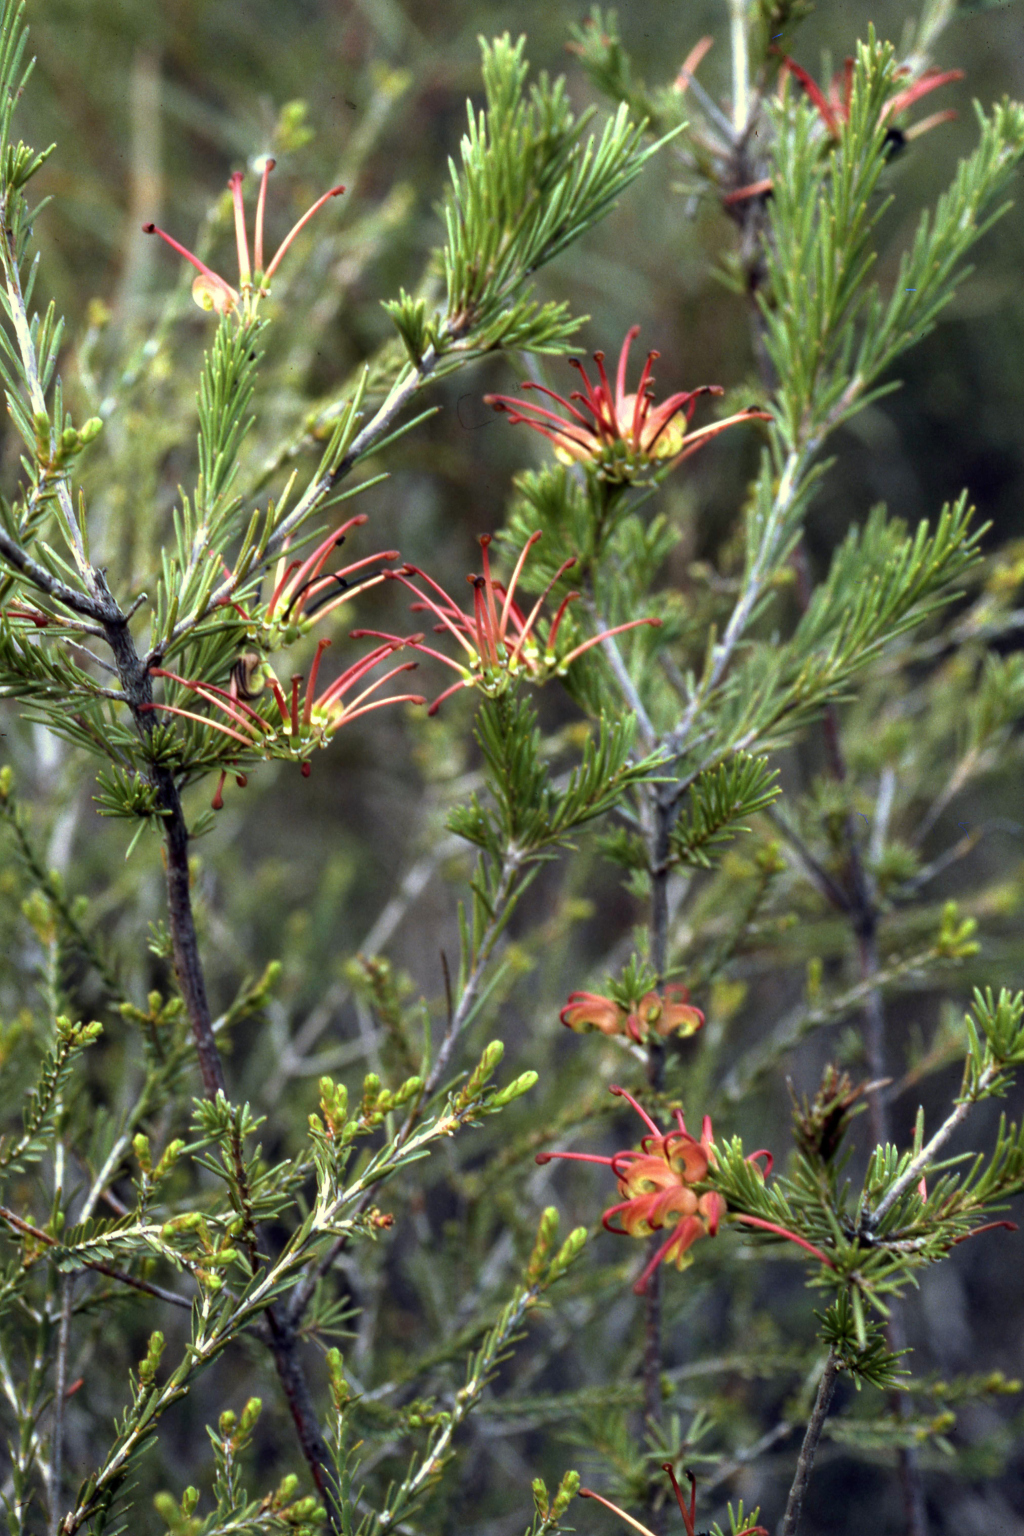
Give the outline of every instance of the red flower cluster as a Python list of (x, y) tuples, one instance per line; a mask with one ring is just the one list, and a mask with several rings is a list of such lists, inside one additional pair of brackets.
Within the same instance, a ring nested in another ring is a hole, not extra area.
[(668, 984), (659, 991), (648, 991), (628, 1009), (609, 998), (587, 992), (572, 992), (560, 1014), (561, 1023), (577, 1032), (598, 1031), (609, 1036), (624, 1034), (637, 1043), (644, 1044), (652, 1030), (663, 1039), (673, 1035), (685, 1037), (693, 1034), (703, 1027), (705, 1020), (702, 1012), (689, 1004), (689, 990), (681, 984)]
[(705, 1117), (699, 1141), (687, 1131), (681, 1112), (676, 1110), (677, 1129), (663, 1134), (628, 1091), (613, 1085), (609, 1092), (626, 1099), (646, 1123), (650, 1134), (642, 1139), (639, 1150), (624, 1150), (610, 1157), (568, 1152), (540, 1153), (535, 1159), (540, 1165), (558, 1159), (592, 1162), (609, 1166), (618, 1180), (622, 1200), (603, 1212), (602, 1223), (609, 1232), (644, 1239), (656, 1231), (671, 1228), (670, 1236), (652, 1257), (632, 1289), (642, 1295), (653, 1272), (661, 1262), (673, 1262), (680, 1271), (691, 1261), (687, 1251), (699, 1238), (715, 1235), (726, 1209), (724, 1199), (712, 1190), (698, 1194), (694, 1188), (707, 1178), (712, 1152), (711, 1119)]
[(368, 712), (398, 702), (425, 703), (423, 696), (405, 693), (367, 702), (372, 695), (395, 675), (416, 668), (416, 662), (406, 662), (387, 670), (346, 703), (345, 697), (373, 668), (403, 646), (401, 641), (380, 645), (344, 670), (317, 696), (315, 692), (322, 655), (332, 642), (326, 638), (319, 641), (302, 697), (303, 675), (293, 674), (287, 696), (275, 675), (253, 653), (252, 682), (259, 685), (246, 688), (250, 698), (256, 698), (269, 685), (278, 709), (281, 723), (276, 727), (240, 696), (238, 670), (234, 673), (230, 689), (183, 677), (165, 668), (151, 667), (151, 674), (178, 684), (221, 712), (231, 725), (170, 703), (155, 703), (141, 706), (143, 710), (156, 709), (198, 722), (234, 740), (244, 748), (267, 758), (289, 756), (300, 763), (304, 777), (310, 773), (309, 754), (326, 745), (341, 726)]
[[(839, 139), (842, 124), (849, 121), (855, 61), (851, 56), (846, 59), (843, 70), (836, 72), (829, 84), (827, 95), (808, 73), (789, 56), (784, 55), (780, 72), (780, 88), (787, 72), (792, 73), (818, 112), (832, 138)], [(895, 119), (926, 94), (946, 84), (964, 78), (964, 71), (957, 69), (943, 71), (928, 69), (915, 81), (893, 95), (885, 105), (881, 114), (881, 121)], [(948, 109), (937, 113), (900, 132), (901, 140), (912, 140), (940, 123), (956, 118), (956, 111)], [(906, 76), (910, 71), (903, 69), (895, 72), (894, 79)]]

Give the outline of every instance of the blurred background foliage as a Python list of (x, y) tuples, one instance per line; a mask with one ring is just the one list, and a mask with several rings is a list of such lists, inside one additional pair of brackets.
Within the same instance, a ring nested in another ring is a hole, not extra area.
[[(270, 202), (271, 238), (337, 179), (350, 189), (319, 224), (313, 255), (277, 282), (259, 425), (245, 453), (250, 486), (282, 483), (281, 467), (263, 465), (268, 442), (304, 428), (393, 333), (378, 301), (417, 284), (440, 231), (436, 205), (480, 80), (477, 34), (526, 31), (533, 68), (567, 73), (575, 103), (599, 100), (564, 43), (584, 8), (561, 0), (213, 0), (30, 0), (31, 47), (40, 62), (23, 112), (26, 139), (59, 147), (39, 178), (40, 288), (69, 318), (62, 372), (80, 418), (119, 399), (107, 429), (122, 472), (111, 484), (99, 455), (89, 492), (110, 533), (103, 560), (123, 577), (149, 566), (150, 506), (168, 513), (193, 464), (195, 432), (190, 380), (211, 334), (171, 253), (139, 231), (151, 219), (218, 263), (232, 251), (226, 175), (272, 149), (279, 157)], [(305, 1123), (318, 1074), (402, 1064), (403, 1039), (359, 954), (387, 953), (413, 1030), (417, 997), (442, 998), (441, 950), (454, 953), (454, 909), (470, 856), (442, 827), (444, 810), (476, 782), (468, 700), (456, 699), (434, 722), (388, 710), (344, 732), (307, 781), (273, 764), (257, 770), (197, 848), (204, 949), (217, 1010), (273, 957), (286, 965), (267, 1013), (238, 1027), (229, 1064), (234, 1095), (273, 1115), (264, 1135), (269, 1156)], [(365, 1268), (342, 1271), (354, 1371), (371, 1360), (392, 1376), (433, 1338), (459, 1342), (451, 1296), (498, 1296), (512, 1252), (527, 1242), (551, 1175), (521, 1161), (516, 1195), (496, 1180), (502, 1167), (596, 1107), (571, 1092), (578, 1043), (556, 1023), (566, 994), (611, 970), (643, 908), (587, 843), (584, 858), (550, 866), (533, 890), (534, 926), (513, 932), (512, 965), (489, 1013), (516, 1060), (543, 1070), (539, 1091), (479, 1138), (474, 1159), (442, 1171)], [(842, 430), (807, 524), (808, 557), (819, 575), (840, 537), (879, 500), (913, 524), (968, 487), (993, 548), (1024, 537), (1024, 197), (982, 242), (971, 278), (928, 339), (899, 364), (904, 386)], [(691, 205), (672, 149), (661, 154), (607, 220), (540, 276), (540, 292), (589, 315), (580, 344), (610, 351), (633, 322), (659, 352), (662, 391), (713, 381), (734, 390), (755, 377), (748, 303), (714, 275), (733, 228), (712, 198)], [(933, 1386), (917, 1403), (931, 1517), (937, 1532), (1023, 1532), (1022, 1397), (982, 1389), (948, 1423), (941, 1381), (956, 1372), (1024, 1374), (1024, 1238), (1003, 1234), (968, 1245), (925, 1279), (907, 1317), (915, 1374)], [(761, 1249), (750, 1265), (709, 1243), (683, 1283), (668, 1276), (670, 1372), (684, 1437), (703, 1406), (717, 1416), (716, 1453), (770, 1437), (755, 1467), (733, 1467), (728, 1490), (776, 1510), (791, 1470), (795, 1441), (776, 1427), (803, 1412), (811, 1326), (799, 1272)], [(481, 403), (484, 392), (516, 384), (502, 361), (439, 382), (430, 397), (441, 409), (387, 454), (388, 478), (358, 502), (371, 518), (352, 555), (395, 546), (455, 591), (477, 559), (475, 537), (502, 525), (515, 472), (544, 458), (538, 439), (510, 430)], [(892, 1035), (907, 1082), (893, 1106), (894, 1133), (905, 1140), (920, 1097), (931, 1117), (955, 1090), (959, 1066), (917, 1079), (908, 1041), (926, 1056), (975, 983), (1019, 985), (1024, 881), (1019, 749), (1000, 773), (981, 775), (938, 816), (919, 852), (924, 861), (977, 829), (968, 852), (929, 890), (982, 920), (982, 948), (940, 994), (907, 981), (891, 1004)], [(126, 866), (124, 827), (100, 820), (67, 748), (3, 707), (3, 753), (29, 801), (44, 862), (91, 899), (91, 915), (122, 955), (140, 957), (126, 984), (141, 999), (154, 976), (145, 941), (164, 904), (157, 843), (147, 835)], [(517, 1408), (509, 1437), (499, 1390), (473, 1430), (460, 1477), (436, 1497), (436, 1530), (513, 1531), (524, 1525), (529, 1475), (575, 1465), (595, 1477), (620, 1454), (602, 1389), (583, 1424)], [(1012, 4), (965, 8), (934, 61), (967, 77), (942, 95), (961, 115), (898, 158), (883, 232), (897, 252), (976, 136), (970, 101), (1024, 95), (1023, 12)], [(849, 939), (790, 873), (715, 995), (694, 997), (742, 1053), (800, 998), (810, 955), (842, 975)], [(596, 1387), (603, 1352), (639, 1346), (628, 1247), (603, 1238), (544, 1323), (545, 1345), (507, 1368), (517, 1396)], [(202, 1425), (216, 1408), (263, 1386), (259, 1485), (295, 1462), (267, 1361), (241, 1347), (228, 1353), (169, 1418), (139, 1496), (194, 1480)], [(721, 555), (757, 457), (754, 438), (716, 443), (664, 493), (663, 506), (685, 530), (667, 568), (668, 582)], [(889, 1444), (863, 1429), (822, 1453), (805, 1514), (808, 1533), (901, 1529)], [(618, 11), (624, 42), (648, 84), (667, 83), (703, 32), (718, 39), (700, 74), (713, 97), (728, 84), (724, 6), (710, 1), (624, 0)], [(822, 0), (800, 31), (796, 57), (820, 79), (872, 22), (895, 42), (914, 8), (900, 0)], [(123, 1335), (95, 1341), (105, 1360), (68, 1410), (69, 1465), (80, 1464), (95, 1424), (109, 1422), (146, 1330), (127, 1300)], [(17, 906), (33, 882), (3, 854), (0, 964), (0, 1013), (10, 1021), (31, 999), (20, 959), (32, 942)], [(776, 1072), (729, 1128), (782, 1149), (788, 1136), (784, 1074)], [(817, 1032), (785, 1061), (797, 1090), (813, 1091), (825, 1061), (857, 1052), (848, 1020)], [(89, 1060), (99, 1133), (120, 1038), (111, 1031)], [(818, 736), (782, 755), (787, 790), (806, 788), (822, 765)], [(406, 623), (392, 589), (359, 600), (353, 622), (388, 628)], [(866, 765), (884, 681), (850, 707)], [(935, 751), (948, 753), (965, 705), (953, 670)], [(721, 881), (749, 882), (764, 826), (725, 863)], [(552, 691), (540, 703), (555, 748), (577, 717)], [(597, 1183), (571, 1185), (569, 1219), (593, 1224)], [(103, 1009), (95, 975), (81, 977), (84, 1017)], [(592, 1505), (576, 1517), (587, 1530), (612, 1528)], [(546, 378), (562, 390), (571, 371), (555, 359)], [(8, 432), (2, 448), (12, 475), (20, 448)]]

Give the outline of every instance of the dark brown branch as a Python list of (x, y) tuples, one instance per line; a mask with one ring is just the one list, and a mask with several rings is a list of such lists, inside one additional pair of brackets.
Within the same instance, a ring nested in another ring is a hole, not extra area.
[(839, 1370), (838, 1361), (834, 1350), (830, 1350), (822, 1375), (800, 1452), (784, 1515), (778, 1529), (778, 1536), (796, 1536), (803, 1504), (824, 1422), (832, 1399)]
[(6, 562), (40, 590), (62, 605), (83, 616), (103, 623), (111, 617), (102, 602), (68, 585), (54, 577), (36, 561), (4, 530), (0, 528), (0, 554)]
[(272, 1307), (267, 1310), (267, 1338), (291, 1414), (301, 1448), (320, 1496), (328, 1513), (328, 1524), (332, 1531), (339, 1531), (342, 1525), (335, 1480), (332, 1474), (330, 1452), (322, 1433), (319, 1418), (298, 1354), (298, 1339), (288, 1320)]
[[(191, 899), (188, 856), (188, 832), (175, 775), (169, 768), (155, 765), (151, 771), (160, 799), (164, 822), (168, 908), (176, 975), (190, 1022), (206, 1096), (211, 1099), (225, 1093), (225, 1080), (208, 1001)], [(294, 1329), (272, 1304), (266, 1310), (266, 1341), (271, 1350), (288, 1406), (297, 1430), (300, 1445), (317, 1489), (326, 1504), (331, 1530), (340, 1530), (339, 1514), (332, 1490), (331, 1459), (298, 1354), (298, 1340)], [(152, 682), (146, 662), (138, 656), (127, 620), (110, 598), (113, 614), (106, 614), (104, 625), (125, 696), (140, 734), (145, 738), (153, 731), (153, 713), (145, 707), (152, 703)], [(245, 1169), (241, 1145), (233, 1148), (236, 1171)], [(267, 1246), (254, 1241), (254, 1265), (259, 1262), (256, 1250)]]
[[(861, 855), (852, 813), (847, 814), (843, 829), (843, 841), (846, 858), (846, 888), (837, 900), (827, 889), (825, 894), (848, 918), (857, 943), (860, 975), (864, 983), (870, 983), (880, 970), (877, 936), (880, 916), (873, 885)], [(866, 1063), (873, 1086), (867, 1091), (870, 1131), (875, 1146), (889, 1143), (890, 1119), (888, 1114), (885, 1041), (886, 1023), (882, 989), (871, 985), (864, 999), (863, 1041)], [(908, 1536), (927, 1536), (927, 1516), (919, 1460), (914, 1448), (903, 1446), (898, 1453), (899, 1475)], [(829, 703), (823, 717), (823, 736), (829, 769), (838, 784), (846, 782), (847, 768), (836, 707)], [(800, 546), (795, 557), (798, 596), (805, 611), (810, 604), (811, 590), (806, 553)], [(905, 1340), (900, 1303), (896, 1301), (886, 1328), (888, 1347), (896, 1353), (903, 1348)], [(890, 1400), (895, 1416), (904, 1420), (911, 1411), (905, 1393), (893, 1393)]]

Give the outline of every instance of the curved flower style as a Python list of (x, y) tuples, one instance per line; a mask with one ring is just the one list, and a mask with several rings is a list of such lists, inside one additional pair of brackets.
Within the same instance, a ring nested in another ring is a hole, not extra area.
[(598, 1031), (608, 1036), (624, 1034), (639, 1044), (644, 1044), (651, 1030), (664, 1039), (673, 1034), (685, 1038), (703, 1027), (705, 1020), (702, 1012), (689, 1004), (689, 990), (681, 984), (668, 984), (659, 991), (648, 991), (628, 1009), (612, 999), (588, 992), (571, 992), (566, 1006), (560, 1012), (561, 1023), (577, 1032)]
[(268, 176), (276, 162), (269, 157), (264, 159), (255, 220), (254, 267), (251, 263), (241, 188), (244, 173), (235, 171), (228, 181), (233, 197), (239, 272), (239, 289), (235, 288), (170, 235), (152, 223), (143, 225), (143, 232), (157, 235), (198, 270), (192, 286), (193, 299), (201, 309), (221, 315), (235, 311), (241, 298), (247, 314), (253, 314), (259, 299), (269, 294), (269, 283), (282, 258), (300, 231), (327, 201), (345, 191), (342, 185), (333, 187), (314, 202), (287, 234), (269, 264), (264, 268), (263, 242), (264, 216)]
[[(715, 1161), (711, 1118), (705, 1115), (699, 1140), (687, 1130), (681, 1111), (675, 1110), (677, 1129), (663, 1133), (630, 1093), (614, 1084), (608, 1091), (627, 1100), (641, 1117), (650, 1132), (641, 1141), (639, 1149), (619, 1151), (610, 1157), (572, 1152), (537, 1153), (535, 1161), (542, 1165), (556, 1159), (596, 1163), (609, 1167), (617, 1179), (622, 1200), (607, 1209), (601, 1218), (606, 1231), (641, 1239), (671, 1227), (670, 1237), (654, 1252), (632, 1289), (643, 1295), (652, 1274), (661, 1263), (674, 1263), (679, 1271), (693, 1262), (688, 1250), (702, 1237), (715, 1236), (727, 1210), (725, 1199), (714, 1190), (699, 1190)], [(789, 1239), (831, 1268), (832, 1262), (825, 1253), (794, 1232), (762, 1219), (734, 1211), (733, 1219)], [(767, 1161), (761, 1176), (767, 1177), (773, 1165), (772, 1153), (760, 1148), (745, 1159), (757, 1168), (759, 1158)]]
[[(634, 394), (625, 391), (629, 350), (641, 327), (635, 326), (628, 331), (620, 351), (614, 392), (604, 369), (604, 352), (594, 353), (599, 379), (594, 385), (583, 366), (575, 357), (567, 360), (579, 371), (584, 389), (565, 397), (531, 380), (521, 385), (524, 390), (534, 389), (554, 400), (569, 417), (515, 397), (489, 394), (483, 398), (497, 410), (507, 412), (511, 424), (525, 423), (554, 443), (556, 459), (564, 463), (582, 462), (592, 465), (600, 478), (618, 482), (628, 481), (655, 461), (672, 460), (677, 464), (703, 446), (710, 438), (740, 421), (769, 418), (765, 412), (746, 410), (688, 434), (688, 426), (700, 396), (724, 394), (722, 386), (708, 385), (671, 395), (659, 406), (652, 408), (651, 366), (660, 353), (650, 351)], [(577, 409), (572, 402), (579, 401), (583, 409)]]
[[(695, 1529), (696, 1503), (696, 1478), (692, 1472), (685, 1472), (691, 1486), (689, 1508), (685, 1503), (672, 1463), (663, 1463), (662, 1468), (669, 1476), (683, 1519), (686, 1536), (697, 1536)], [(580, 1487), (579, 1497), (592, 1498), (619, 1516), (643, 1536), (655, 1536), (648, 1528), (607, 1499), (589, 1489)], [(735, 1536), (769, 1536), (768, 1531), (761, 1525), (753, 1523), (743, 1527)], [(755, 1518), (759, 1511), (754, 1510)]]
[[(347, 703), (344, 696), (375, 667), (407, 643), (397, 638), (375, 648), (350, 666), (318, 695), (314, 696), (321, 659), (332, 640), (320, 639), (302, 698), (303, 674), (293, 674), (288, 697), (273, 672), (261, 664), (257, 653), (248, 653), (240, 660), (245, 668), (243, 681), (236, 664), (229, 689), (183, 677), (164, 668), (152, 667), (151, 674), (177, 683), (220, 711), (231, 724), (225, 724), (209, 716), (168, 703), (153, 703), (140, 706), (145, 710), (159, 710), (198, 722), (238, 742), (245, 749), (267, 759), (289, 758), (299, 762), (304, 777), (310, 774), (309, 753), (326, 746), (341, 727), (360, 715), (396, 702), (426, 703), (421, 695), (404, 693), (366, 702), (394, 675), (417, 668), (416, 662), (405, 662), (383, 673)], [(242, 695), (255, 699), (269, 685), (280, 716), (280, 726), (271, 725)], [(217, 809), (225, 774), (213, 803)]]
[[(537, 626), (545, 598), (563, 574), (575, 564), (573, 556), (563, 562), (527, 615), (513, 597), (529, 551), (542, 536), (539, 530), (530, 536), (519, 556), (507, 587), (493, 579), (489, 557), (490, 535), (480, 536), (484, 575), (469, 574), (466, 579), (474, 588), (473, 613), (466, 614), (436, 582), (418, 567), (408, 565), (384, 576), (402, 582), (418, 599), (411, 607), (414, 612), (430, 611), (439, 619), (434, 633), (453, 635), (465, 655), (461, 663), (411, 637), (403, 642), (438, 659), (459, 674), (459, 681), (440, 694), (429, 707), (432, 716), (444, 700), (463, 687), (475, 687), (491, 699), (501, 696), (520, 677), (539, 684), (564, 673), (575, 659), (608, 637), (642, 625), (660, 626), (661, 621), (655, 617), (637, 619), (605, 630), (560, 654), (557, 647), (559, 632), (568, 606), (581, 595), (573, 590), (564, 597), (542, 640)], [(353, 636), (370, 636), (395, 643), (398, 638), (367, 630), (355, 630)], [(416, 586), (411, 578), (418, 577), (435, 595)]]
[[(841, 124), (849, 120), (855, 60), (847, 56), (843, 70), (836, 72), (829, 84), (827, 96), (809, 74), (788, 55), (784, 55), (779, 78), (781, 88), (787, 72), (792, 73), (818, 112), (833, 139), (840, 138)], [(880, 117), (883, 122), (899, 116), (923, 96), (944, 85), (964, 78), (964, 71), (957, 69), (943, 71), (928, 69), (916, 80), (895, 93), (884, 106)], [(957, 114), (953, 109), (946, 109), (918, 122), (907, 129), (890, 128), (890, 133), (895, 145), (899, 147), (941, 123), (955, 118)], [(901, 78), (910, 73), (906, 68), (895, 72), (894, 78)]]

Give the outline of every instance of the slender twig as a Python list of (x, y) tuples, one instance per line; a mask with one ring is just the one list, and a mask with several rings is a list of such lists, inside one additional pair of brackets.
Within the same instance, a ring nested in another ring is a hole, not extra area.
[(68, 1356), (70, 1341), (70, 1327), (73, 1305), (74, 1275), (64, 1275), (61, 1289), (62, 1297), (55, 1366), (53, 1416), (51, 1431), (49, 1536), (58, 1536), (61, 1514), (61, 1488), (63, 1469), (64, 1412), (67, 1388)]
[(800, 1452), (784, 1515), (778, 1529), (780, 1536), (796, 1536), (804, 1498), (809, 1481), (818, 1444), (834, 1391), (839, 1369), (838, 1361), (834, 1349), (830, 1349), (819, 1384), (817, 1393)]
[[(605, 633), (601, 640), (601, 646), (618, 685), (628, 706), (634, 713), (647, 750), (652, 751), (657, 742), (657, 733), (619, 649), (616, 637)], [(608, 628), (601, 615), (593, 598), (588, 596), (587, 601), (595, 631), (599, 632)]]
[[(464, 845), (463, 840), (453, 835), (442, 839), (408, 869), (395, 893), (388, 901), (358, 947), (356, 952), (370, 956), (378, 954), (394, 935), (404, 918), (409, 907), (424, 890), (441, 863)], [(349, 997), (352, 990), (347, 982), (339, 981), (332, 986), (285, 1045), (278, 1060), (278, 1075), (266, 1095), (274, 1103), (283, 1091), (287, 1077), (296, 1076), (307, 1062), (307, 1054)], [(354, 1049), (361, 1055), (363, 1048), (358, 1043)], [(478, 782), (479, 775), (466, 776)], [(328, 1070), (325, 1064), (316, 1071)]]
[(702, 1485), (705, 1495), (727, 1481), (738, 1471), (752, 1462), (759, 1460), (762, 1455), (793, 1433), (794, 1426), (787, 1420), (780, 1420), (754, 1443), (745, 1449), (738, 1451), (723, 1464), (718, 1466), (709, 1480)]
[[(262, 556), (263, 562), (273, 559), (289, 536), (314, 511), (316, 507), (345, 477), (359, 460), (388, 430), (397, 416), (413, 397), (433, 370), (438, 358), (432, 346), (426, 350), (418, 365), (400, 376), (371, 420), (354, 438), (348, 450), (335, 469), (311, 484), (296, 505), (271, 534)], [(234, 573), (211, 592), (203, 608), (179, 621), (159, 646), (153, 648), (146, 658), (147, 664), (156, 664), (167, 650), (198, 625), (204, 617), (230, 598), (238, 583), (238, 577)]]
[[(760, 597), (783, 533), (787, 513), (798, 492), (804, 467), (820, 442), (820, 435), (802, 448), (788, 453), (759, 546), (721, 640), (714, 648), (711, 666), (679, 723), (666, 740), (666, 744), (673, 753), (680, 753), (689, 740), (689, 734), (695, 719), (721, 681)], [(675, 785), (671, 798), (676, 803), (683, 792)]]
[[(854, 830), (852, 813), (845, 817), (844, 832), (850, 888), (849, 916), (857, 942), (861, 979), (866, 983), (873, 983), (880, 969), (877, 935), (880, 914), (875, 895), (874, 882), (866, 871)], [(864, 1043), (866, 1060), (872, 1083), (867, 1092), (871, 1137), (876, 1146), (889, 1144), (891, 1131), (886, 1086), (885, 1013), (882, 989), (872, 984), (864, 1003)], [(927, 1517), (919, 1458), (912, 1445), (898, 1447), (898, 1466), (908, 1536), (927, 1536)], [(895, 777), (891, 769), (882, 775), (870, 839), (880, 853), (894, 793)], [(846, 780), (846, 767), (835, 706), (828, 705), (823, 721), (829, 758), (837, 783)], [(898, 1354), (906, 1344), (901, 1301), (895, 1297), (886, 1326), (888, 1349)], [(890, 1404), (898, 1419), (907, 1420), (912, 1408), (903, 1392), (890, 1393)]]
[(807, 874), (823, 896), (837, 909), (844, 912), (848, 910), (848, 901), (845, 893), (824, 867), (815, 857), (797, 832), (777, 809), (769, 807), (764, 813), (789, 844), (797, 855)]
[(105, 610), (98, 601), (52, 576), (45, 568), (36, 561), (4, 530), (0, 528), (0, 555), (36, 587), (64, 606), (89, 619), (102, 620), (105, 616)]
[[(160, 1300), (190, 1310), (192, 1305), (188, 1299), (120, 1270), (104, 1261), (82, 1259), (82, 1267), (101, 1274), (129, 1287), (151, 1295)], [(4, 1206), (0, 1206), (0, 1218), (17, 1231), (48, 1248), (61, 1247), (58, 1240)]]
[[(655, 788), (648, 793), (650, 824), (648, 848), (651, 885), (650, 953), (658, 985), (662, 985), (668, 966), (668, 932), (669, 928), (668, 887), (670, 868), (670, 833), (675, 813), (661, 802)], [(661, 1267), (657, 1265), (648, 1280), (644, 1293), (643, 1397), (645, 1429), (649, 1432), (657, 1429), (663, 1418), (662, 1395), (663, 1351), (661, 1289)], [(647, 1080), (653, 1091), (661, 1090), (664, 1081), (665, 1043), (653, 1033), (649, 1038), (647, 1053)], [(665, 1526), (661, 1506), (656, 1504), (653, 1487), (649, 1489), (647, 1516), (652, 1530), (659, 1534)], [(664, 1241), (664, 1232), (654, 1231), (648, 1243), (649, 1257), (653, 1256)]]
[[(189, 1018), (206, 1095), (210, 1100), (225, 1092), (225, 1080), (208, 1001), (191, 898), (187, 826), (174, 773), (162, 766), (154, 766), (152, 773), (163, 809), (169, 918), (176, 975)], [(272, 1303), (265, 1307), (267, 1336), (284, 1394), (298, 1433), (299, 1442), (315, 1484), (326, 1506), (332, 1531), (339, 1529), (340, 1515), (332, 1489), (331, 1459), (298, 1355), (298, 1338)], [(117, 620), (107, 620), (107, 636), (137, 729), (144, 738), (153, 730), (153, 714), (142, 706), (152, 702), (151, 679), (147, 665), (139, 658), (125, 617), (117, 610)], [(236, 1142), (233, 1153), (236, 1169), (245, 1168), (241, 1146)], [(267, 1245), (254, 1242), (254, 1251)]]
[(466, 1383), (454, 1396), (450, 1413), (443, 1427), (433, 1440), (418, 1467), (410, 1472), (402, 1483), (390, 1493), (387, 1505), (376, 1515), (375, 1536), (385, 1536), (386, 1532), (398, 1528), (398, 1518), (436, 1477), (449, 1456), (451, 1444), (458, 1429), (476, 1403), (489, 1380), (492, 1364), (498, 1353), (515, 1334), (540, 1292), (540, 1287), (532, 1287), (519, 1292), (513, 1304), (507, 1309), (499, 1326), (474, 1361), (474, 1368)]
[(737, 137), (743, 134), (748, 122), (749, 102), (749, 63), (747, 25), (748, 5), (747, 0), (729, 0), (733, 112), (733, 128)]
[(939, 1151), (968, 1116), (975, 1102), (984, 1095), (993, 1079), (998, 1076), (999, 1068), (995, 1063), (982, 1069), (970, 1097), (962, 1098), (923, 1149), (908, 1165), (902, 1174), (894, 1181), (876, 1207), (866, 1215), (864, 1225), (869, 1230), (876, 1228), (896, 1203), (909, 1189), (918, 1184)]
[[(40, 377), (35, 343), (22, 292), (19, 267), (7, 229), (7, 195), (0, 199), (0, 250), (6, 277), (7, 309), (17, 339), (34, 418), (49, 420), (44, 389)], [(40, 463), (38, 467), (41, 479), (53, 476), (54, 486), (66, 528), (68, 538), (78, 569), (94, 592), (98, 590), (95, 575), (88, 562), (68, 486), (66, 471), (55, 467), (57, 451), (57, 431), (63, 427), (59, 422), (56, 427), (50, 424), (49, 437), (50, 463)]]

